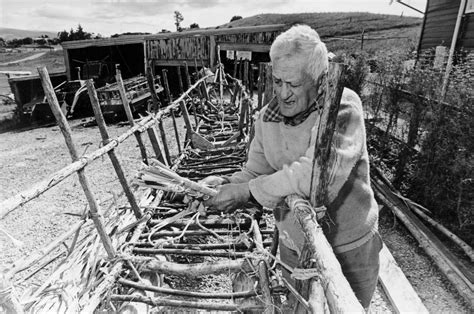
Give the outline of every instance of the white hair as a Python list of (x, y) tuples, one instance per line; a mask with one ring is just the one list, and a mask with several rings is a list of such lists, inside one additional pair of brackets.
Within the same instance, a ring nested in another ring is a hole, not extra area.
[(273, 43), (270, 50), (270, 57), (273, 62), (280, 59), (295, 57), (300, 57), (307, 61), (306, 73), (316, 82), (322, 73), (328, 69), (328, 54), (326, 46), (321, 40), (317, 32), (307, 25), (295, 25), (278, 36)]

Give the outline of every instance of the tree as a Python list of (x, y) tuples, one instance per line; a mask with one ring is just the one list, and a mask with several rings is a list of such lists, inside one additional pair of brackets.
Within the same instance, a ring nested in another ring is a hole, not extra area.
[(242, 19), (242, 16), (233, 16), (230, 21), (231, 22)]
[(191, 25), (190, 23), (190, 29), (198, 29), (199, 27), (200, 26), (196, 23), (192, 23)]
[(59, 42), (68, 41), (80, 40), (91, 39), (92, 37), (94, 35), (83, 30), (82, 26), (79, 23), (76, 31), (72, 27), (68, 33), (66, 30), (64, 30), (58, 33), (58, 38)]
[(182, 31), (180, 24), (184, 19), (183, 15), (178, 11), (174, 11), (174, 17), (175, 21), (176, 29), (178, 32)]

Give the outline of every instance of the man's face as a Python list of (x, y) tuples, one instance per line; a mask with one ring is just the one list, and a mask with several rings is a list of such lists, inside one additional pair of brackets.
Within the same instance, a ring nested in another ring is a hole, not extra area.
[(305, 111), (316, 97), (317, 95), (317, 87), (313, 80), (308, 76), (304, 70), (304, 67), (307, 66), (307, 61), (300, 57), (290, 57), (288, 58), (281, 58), (272, 62), (273, 66), (273, 86), (280, 108), (281, 114), (286, 117), (292, 117), (301, 112)]

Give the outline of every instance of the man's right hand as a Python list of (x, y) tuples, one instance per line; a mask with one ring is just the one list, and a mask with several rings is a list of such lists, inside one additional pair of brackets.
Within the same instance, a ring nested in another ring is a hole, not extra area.
[(211, 175), (199, 181), (199, 183), (204, 184), (208, 186), (214, 186), (212, 187), (219, 186), (225, 184), (230, 183), (228, 178), (227, 177), (223, 177), (215, 176)]

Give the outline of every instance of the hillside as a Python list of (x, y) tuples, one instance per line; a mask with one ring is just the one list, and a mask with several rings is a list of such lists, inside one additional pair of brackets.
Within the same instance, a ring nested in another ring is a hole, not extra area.
[(284, 14), (264, 14), (248, 17), (221, 25), (217, 28), (226, 28), (263, 25), (276, 24), (284, 24), (289, 25), (300, 24), (306, 24), (317, 30), (321, 37), (329, 37), (356, 34), (360, 34), (363, 30), (366, 32), (400, 28), (417, 27), (421, 25), (423, 19), (414, 17), (402, 17), (394, 15), (390, 15), (367, 13), (353, 12), (355, 13), (306, 13)]
[(34, 38), (39, 37), (42, 35), (46, 35), (51, 38), (57, 37), (57, 33), (49, 31), (27, 30), (0, 27), (0, 38), (2, 38), (5, 40), (10, 40), (16, 38), (22, 38), (29, 37)]

